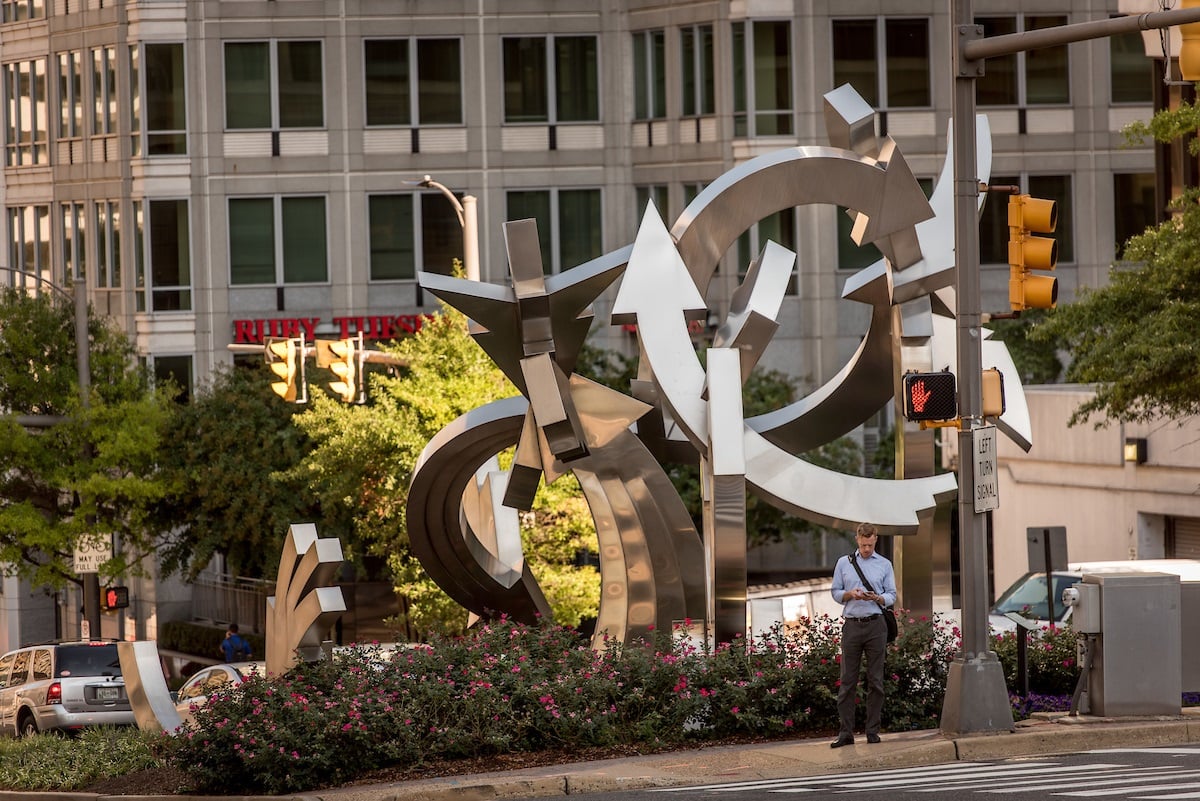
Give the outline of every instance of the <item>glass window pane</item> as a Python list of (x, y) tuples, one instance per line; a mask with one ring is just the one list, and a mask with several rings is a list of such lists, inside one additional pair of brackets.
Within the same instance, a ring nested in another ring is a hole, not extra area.
[(833, 20), (833, 55), (834, 87), (849, 83), (872, 108), (879, 105), (876, 46), (876, 26), (874, 20)]
[(1058, 240), (1058, 263), (1070, 263), (1074, 261), (1073, 246), (1073, 211), (1070, 176), (1052, 175), (1050, 176), (1030, 176), (1028, 182), (1029, 192), (1031, 196), (1055, 200), (1058, 205), (1058, 216), (1056, 232), (1052, 235)]
[(281, 128), (302, 127), (320, 127), (324, 126), (323, 105), (322, 49), (320, 42), (314, 41), (278, 42), (277, 53), (279, 77), (279, 116)]
[(602, 255), (601, 200), (600, 189), (579, 190), (560, 190), (559, 195), (559, 226), (558, 233), (560, 245), (559, 270), (566, 270)]
[(410, 111), (408, 41), (401, 39), (369, 40), (364, 42), (366, 109), (366, 121), (368, 125), (408, 125), (410, 121)]
[(1153, 99), (1153, 62), (1146, 54), (1141, 33), (1135, 32), (1109, 36), (1112, 103), (1151, 103)]
[(506, 194), (507, 219), (512, 221), (532, 218), (536, 220), (544, 274), (549, 274), (552, 270), (552, 261), (550, 251), (551, 228), (550, 205), (550, 192), (544, 191), (511, 191)]
[(892, 108), (907, 107), (926, 107), (931, 105), (928, 20), (921, 18), (909, 19), (891, 19), (886, 21), (885, 28), (887, 63), (888, 106)]
[[(182, 44), (147, 45), (145, 51), (146, 108), (147, 131), (151, 132), (160, 131), (181, 132), (186, 130), (186, 91)], [(173, 144), (186, 142), (186, 137), (171, 137), (153, 140), (158, 144), (150, 149), (151, 154), (185, 154), (187, 149), (176, 149)]]
[(755, 85), (756, 135), (769, 135), (790, 134), (792, 129), (792, 114), (783, 112), (792, 108), (790, 41), (790, 25), (787, 21), (754, 22), (754, 79)]
[[(980, 264), (1008, 264), (1008, 209), (1009, 195), (998, 193), (988, 193), (979, 225)], [(1020, 176), (993, 176), (989, 179), (992, 185), (1003, 185), (1020, 186)]]
[(190, 399), (192, 388), (192, 357), (187, 355), (180, 356), (153, 356), (153, 363), (154, 378), (157, 385), (162, 386), (170, 383), (179, 389), (179, 394), (174, 398), (176, 402), (185, 403)]
[(456, 39), (432, 39), (417, 41), (419, 121), (423, 124), (461, 124), (463, 120), (462, 109), (460, 42)]
[(548, 86), (546, 70), (546, 40), (541, 37), (516, 37), (503, 39), (503, 60), (505, 111), (505, 122), (548, 122)]
[(711, 24), (699, 27), (700, 37), (700, 78), (701, 82), (700, 93), (700, 114), (715, 114), (715, 64), (713, 30)]
[(412, 194), (374, 195), (369, 197), (370, 279), (376, 280), (413, 279), (415, 274)]
[(736, 22), (731, 25), (733, 88), (734, 135), (740, 137), (748, 135), (748, 127), (746, 114), (748, 98), (748, 86), (749, 76), (746, 63), (746, 43), (745, 30), (746, 24), (742, 22)]
[(666, 94), (665, 81), (666, 68), (665, 63), (665, 33), (660, 30), (652, 33), (651, 38), (653, 73), (652, 111), (655, 118), (662, 118), (666, 116), (665, 99)]
[[(1001, 106), (1015, 106), (1019, 104), (1017, 69), (1017, 56), (1012, 54), (988, 59), (985, 63), (985, 74), (976, 81), (976, 97), (978, 105)], [(978, 17), (976, 23), (982, 25), (985, 37), (991, 37), (1016, 33), (1017, 29), (1015, 17)]]
[(272, 198), (231, 198), (229, 202), (229, 231), (231, 274), (231, 284), (272, 284), (276, 283), (275, 264), (274, 207)]
[(646, 32), (633, 33), (633, 74), (634, 120), (644, 120), (649, 118), (648, 60), (647, 55)]
[(1155, 188), (1155, 177), (1153, 173), (1114, 174), (1114, 228), (1116, 251), (1117, 257), (1121, 257), (1126, 242), (1130, 237), (1144, 233), (1147, 228), (1157, 224), (1157, 206)]
[(158, 200), (150, 202), (150, 239), (151, 277), (154, 288), (190, 285), (189, 226), (186, 200)]
[(231, 42), (225, 44), (225, 93), (226, 127), (230, 129), (271, 128), (271, 84), (268, 43), (262, 42)]
[(286, 197), (281, 200), (282, 224), (283, 270), (285, 283), (322, 282), (328, 280), (327, 257), (325, 199), (321, 197)]
[[(1065, 44), (1061, 46), (1032, 50), (1025, 54), (1026, 102), (1031, 105), (1040, 104), (1066, 104), (1070, 102), (1069, 83), (1068, 48)], [(1065, 25), (1067, 20), (1066, 16), (1048, 16), (1044, 17), (1027, 17), (1026, 30), (1035, 30)]]
[(599, 120), (597, 41), (595, 36), (557, 37), (555, 41), (555, 75), (557, 114), (557, 122), (594, 121)]
[(426, 193), (421, 195), (422, 268), (427, 271), (447, 275), (452, 274), (455, 259), (462, 261), (464, 252), (462, 227), (453, 205), (441, 194)]
[(689, 27), (683, 27), (680, 31), (681, 98), (682, 102), (682, 113), (685, 117), (697, 114), (697, 64), (696, 29)]

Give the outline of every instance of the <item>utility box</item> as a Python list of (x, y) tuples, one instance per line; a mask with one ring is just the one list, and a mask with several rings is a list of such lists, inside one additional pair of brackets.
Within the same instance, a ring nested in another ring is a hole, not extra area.
[(1091, 712), (1098, 716), (1180, 715), (1182, 690), (1181, 592), (1179, 576), (1159, 573), (1116, 573), (1112, 574), (1084, 574), (1082, 584), (1099, 586), (1100, 634), (1088, 681)]

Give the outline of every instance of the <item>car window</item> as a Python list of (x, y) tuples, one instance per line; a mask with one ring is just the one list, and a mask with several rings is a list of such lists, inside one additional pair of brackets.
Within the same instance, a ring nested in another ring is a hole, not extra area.
[(226, 671), (219, 669), (214, 669), (211, 674), (204, 682), (205, 690), (205, 694), (211, 694), (213, 691), (218, 690), (231, 682), (232, 677)]
[(84, 676), (122, 676), (116, 643), (102, 643), (100, 644), (83, 644), (61, 645), (57, 647), (57, 663), (55, 667), (55, 677)]
[(0, 690), (8, 685), (8, 678), (10, 669), (14, 660), (15, 654), (9, 653), (0, 659)]
[(30, 651), (20, 651), (15, 654), (9, 686), (16, 686), (24, 684), (27, 679)]
[(198, 674), (188, 681), (181, 689), (178, 696), (180, 701), (185, 701), (199, 696), (205, 694), (205, 682), (212, 671), (205, 671)]
[(33, 652), (32, 663), (32, 680), (35, 681), (49, 679), (52, 677), (52, 655), (50, 649), (39, 649)]

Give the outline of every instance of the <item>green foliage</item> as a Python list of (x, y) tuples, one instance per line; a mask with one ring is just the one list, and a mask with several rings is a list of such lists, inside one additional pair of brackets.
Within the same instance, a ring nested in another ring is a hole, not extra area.
[[(212, 659), (220, 655), (220, 645), (225, 637), (225, 628), (184, 621), (169, 621), (161, 624), (158, 629), (158, 645), (161, 650), (170, 650)], [(265, 639), (262, 635), (241, 631), (241, 636), (247, 640), (253, 653), (260, 659), (265, 655)]]
[(1012, 357), (1023, 384), (1053, 384), (1059, 381), (1063, 372), (1063, 364), (1058, 354), (1064, 343), (1054, 336), (1031, 337), (1031, 330), (1045, 319), (1047, 313), (1041, 309), (1022, 312), (1020, 318), (993, 320), (987, 324), (993, 332), (992, 339), (1003, 341)]
[(190, 403), (178, 408), (168, 439), (180, 446), (164, 449), (160, 456), (161, 467), (173, 490), (156, 509), (161, 527), (177, 532), (162, 555), (165, 571), (179, 570), (192, 578), (218, 553), (225, 554), (228, 570), (238, 576), (273, 577), (278, 567), (278, 556), (287, 527), (294, 522), (317, 522), (324, 536), (332, 536), (309, 489), (287, 470), (299, 464), (312, 446), (306, 434), (292, 422), (302, 407), (281, 401), (270, 389), (269, 373), (264, 366), (220, 367), (205, 385), (196, 391)]
[(1177, 108), (1167, 109), (1156, 112), (1148, 123), (1139, 120), (1126, 125), (1122, 132), (1128, 145), (1141, 146), (1147, 138), (1152, 138), (1156, 141), (1167, 143), (1183, 137), (1188, 137), (1187, 147), (1192, 155), (1200, 154), (1200, 140), (1195, 136), (1200, 127), (1200, 106), (1183, 100)]
[(1200, 348), (1196, 348), (1195, 333), (1200, 327), (1200, 192), (1194, 188), (1172, 204), (1177, 216), (1129, 240), (1125, 259), (1141, 264), (1135, 269), (1112, 269), (1108, 286), (1082, 291), (1075, 303), (1059, 307), (1032, 331), (1032, 337), (1044, 341), (1063, 341), (1073, 357), (1066, 376), (1071, 381), (1094, 384), (1096, 395), (1081, 405), (1072, 415), (1071, 424), (1087, 421), (1093, 414), (1099, 416), (1098, 426), (1112, 421), (1143, 422), (1160, 417), (1181, 418), (1200, 413)]
[(31, 296), (10, 288), (0, 292), (0, 404), (10, 415), (49, 415), (63, 420), (48, 427), (26, 427), (13, 417), (0, 419), (0, 563), (6, 571), (24, 576), (35, 586), (61, 587), (79, 580), (70, 568), (74, 546), (83, 538), (119, 536), (123, 550), (99, 570), (108, 579), (142, 572), (142, 560), (156, 552), (163, 538), (152, 512), (168, 492), (168, 482), (157, 472), (157, 460), (172, 407), (167, 391), (151, 392), (147, 372), (136, 365), (134, 348), (127, 338), (99, 318), (89, 314), (89, 360), (90, 388), (87, 405), (81, 401), (76, 358), (74, 305), (46, 295)]
[(154, 754), (152, 746), (156, 739), (134, 728), (87, 728), (75, 739), (48, 734), (17, 740), (0, 739), (0, 788), (29, 791), (51, 789), (61, 792), (79, 790), (100, 779), (160, 766), (161, 762)]

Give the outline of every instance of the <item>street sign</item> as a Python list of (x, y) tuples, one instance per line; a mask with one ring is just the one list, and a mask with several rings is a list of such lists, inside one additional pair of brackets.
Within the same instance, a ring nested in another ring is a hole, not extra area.
[(974, 512), (978, 514), (998, 508), (998, 491), (996, 426), (985, 426), (972, 429), (972, 435), (974, 466)]
[(110, 537), (83, 538), (77, 543), (74, 552), (74, 562), (73, 569), (76, 575), (81, 575), (87, 573), (97, 573), (100, 564), (111, 559), (113, 555), (112, 541)]

